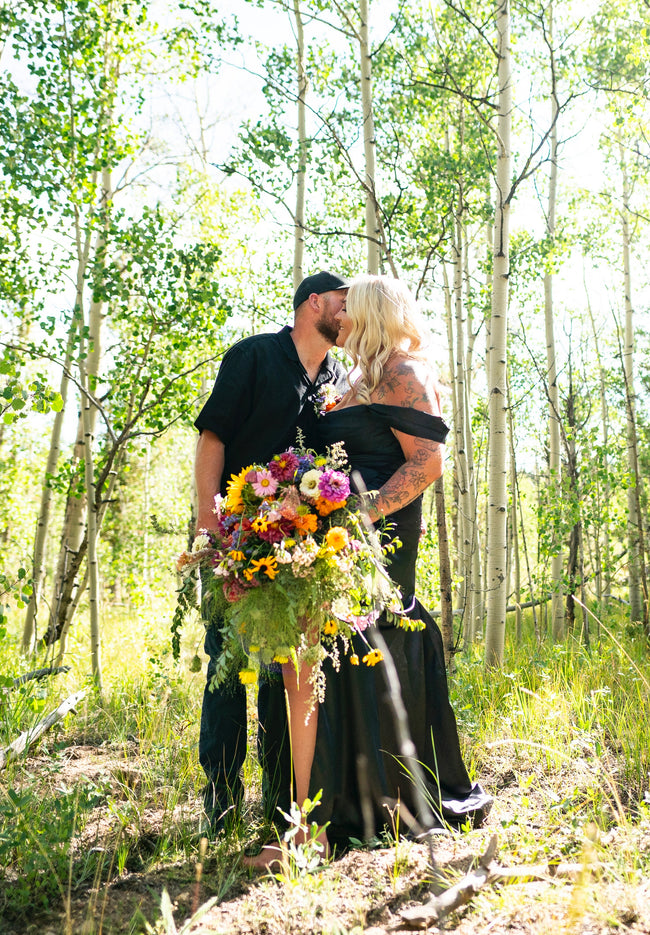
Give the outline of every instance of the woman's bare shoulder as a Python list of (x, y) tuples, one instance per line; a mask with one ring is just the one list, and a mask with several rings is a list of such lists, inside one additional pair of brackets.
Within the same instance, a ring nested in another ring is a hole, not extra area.
[(401, 353), (395, 353), (385, 365), (382, 379), (373, 394), (373, 402), (388, 405), (392, 405), (416, 409), (436, 415), (440, 414), (440, 404), (435, 375), (426, 360)]

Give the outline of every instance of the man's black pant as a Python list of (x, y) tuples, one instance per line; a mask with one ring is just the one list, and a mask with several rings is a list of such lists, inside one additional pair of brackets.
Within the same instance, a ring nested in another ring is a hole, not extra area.
[[(206, 811), (215, 830), (222, 827), (228, 810), (241, 804), (244, 792), (240, 772), (246, 756), (247, 744), (246, 688), (234, 678), (210, 691), (210, 683), (215, 670), (215, 663), (221, 651), (222, 637), (216, 620), (206, 628), (205, 651), (210, 658), (202, 709), (199, 744), (199, 759), (208, 779), (205, 795)], [(277, 812), (277, 806), (288, 813), (291, 799), (290, 792), (291, 768), (284, 686), (281, 673), (265, 671), (261, 673), (258, 693), (258, 756), (262, 771), (262, 792), (264, 815), (269, 820), (282, 819)]]

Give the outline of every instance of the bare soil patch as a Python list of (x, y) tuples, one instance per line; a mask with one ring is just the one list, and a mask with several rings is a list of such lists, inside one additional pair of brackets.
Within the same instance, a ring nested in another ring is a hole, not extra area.
[[(44, 795), (50, 782), (72, 784), (89, 781), (105, 791), (105, 798), (94, 807), (82, 833), (75, 840), (75, 853), (103, 847), (106, 856), (102, 873), (109, 883), (92, 881), (70, 892), (70, 919), (74, 935), (150, 932), (167, 933), (160, 910), (163, 888), (169, 893), (178, 930), (211, 896), (219, 902), (188, 930), (194, 934), (292, 935), (406, 932), (400, 913), (406, 907), (424, 903), (435, 886), (426, 845), (403, 841), (386, 848), (352, 850), (307, 878), (283, 882), (266, 875), (252, 876), (240, 863), (245, 837), (210, 841), (199, 872), (199, 802), (196, 798), (184, 802), (171, 817), (151, 800), (140, 806), (132, 825), (117, 817), (115, 803), (135, 798), (146, 770), (135, 743), (124, 746), (87, 742), (64, 749), (55, 775), (45, 756), (29, 761), (30, 777), (40, 777)], [(585, 870), (575, 879), (487, 886), (446, 921), (446, 930), (462, 935), (537, 935), (622, 933), (650, 933), (650, 824), (647, 819), (617, 820), (614, 801), (609, 828), (586, 826), (584, 815), (594, 777), (593, 764), (549, 770), (530, 758), (493, 757), (491, 775), (482, 774), (485, 785), (496, 795), (493, 810), (484, 828), (435, 838), (434, 853), (438, 867), (451, 886), (471, 867), (493, 833), (498, 835), (500, 864), (514, 866), (564, 859), (580, 863)], [(23, 920), (0, 920), (1, 935), (40, 935), (66, 932), (65, 914), (60, 906)], [(168, 846), (176, 823), (186, 856), (179, 859)], [(128, 858), (119, 873), (115, 856), (119, 842), (128, 843)], [(163, 836), (167, 851), (157, 856)]]

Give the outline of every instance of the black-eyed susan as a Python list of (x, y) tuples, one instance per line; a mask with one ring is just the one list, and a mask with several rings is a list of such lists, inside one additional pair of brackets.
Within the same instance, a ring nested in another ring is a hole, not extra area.
[(350, 662), (353, 665), (358, 666), (359, 664), (359, 659), (358, 654), (354, 653), (349, 656)]
[(269, 526), (269, 522), (267, 518), (263, 516), (256, 516), (253, 520), (251, 524), (252, 527), (255, 532), (266, 532)]
[(260, 572), (266, 574), (269, 579), (273, 580), (279, 572), (278, 565), (276, 558), (272, 556), (266, 556), (251, 562), (251, 569), (255, 572)]
[(333, 619), (328, 619), (323, 626), (323, 633), (326, 635), (335, 635), (338, 631), (339, 627), (337, 621)]
[(240, 562), (245, 560), (245, 555), (243, 551), (239, 550), (232, 550), (228, 553), (228, 557), (235, 561)]
[(383, 660), (383, 655), (381, 651), (376, 649), (373, 649), (362, 658), (363, 663), (369, 666), (373, 666), (377, 664)]

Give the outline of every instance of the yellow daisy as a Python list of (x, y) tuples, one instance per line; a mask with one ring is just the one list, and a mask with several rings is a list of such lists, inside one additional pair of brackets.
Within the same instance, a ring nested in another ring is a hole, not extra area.
[(257, 674), (256, 669), (246, 668), (239, 671), (239, 679), (242, 684), (254, 684), (257, 680)]

